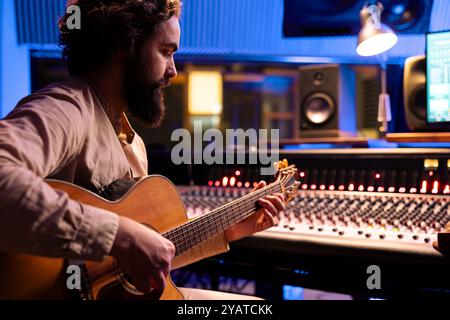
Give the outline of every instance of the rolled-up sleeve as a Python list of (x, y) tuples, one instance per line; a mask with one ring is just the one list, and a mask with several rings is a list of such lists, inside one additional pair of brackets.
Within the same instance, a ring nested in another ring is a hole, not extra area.
[(56, 172), (66, 164), (75, 160), (81, 151), (92, 118), (76, 99), (66, 95), (37, 95), (22, 101), (6, 119), (0, 121), (0, 251), (34, 254), (43, 256), (85, 260), (101, 260), (109, 254), (119, 225), (119, 218), (115, 213), (82, 204), (70, 199), (67, 194), (55, 190), (45, 183), (44, 178)]

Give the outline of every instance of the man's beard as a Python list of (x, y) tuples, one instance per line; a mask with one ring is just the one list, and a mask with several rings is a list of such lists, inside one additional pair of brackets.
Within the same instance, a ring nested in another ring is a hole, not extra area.
[(160, 126), (166, 115), (166, 107), (162, 88), (168, 86), (169, 82), (165, 78), (158, 81), (152, 81), (147, 78), (148, 73), (148, 66), (138, 58), (139, 63), (132, 63), (128, 65), (124, 80), (124, 91), (130, 113), (145, 125), (151, 127), (156, 127)]

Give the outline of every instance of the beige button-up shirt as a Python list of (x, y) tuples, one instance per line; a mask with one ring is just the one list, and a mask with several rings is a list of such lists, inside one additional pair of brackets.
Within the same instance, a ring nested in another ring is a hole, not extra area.
[[(147, 174), (147, 157), (144, 142), (131, 128), (125, 116), (121, 122), (126, 136), (119, 139), (105, 111), (104, 106), (93, 88), (81, 79), (73, 78), (66, 82), (51, 85), (23, 99), (7, 117), (0, 121), (0, 251), (34, 254), (43, 256), (85, 260), (101, 260), (109, 254), (117, 232), (119, 219), (117, 214), (73, 201), (64, 193), (54, 190), (43, 181), (46, 177), (70, 182), (96, 192), (104, 188), (115, 180), (123, 178), (137, 178)], [(176, 267), (229, 250), (223, 233), (186, 253), (177, 260)]]

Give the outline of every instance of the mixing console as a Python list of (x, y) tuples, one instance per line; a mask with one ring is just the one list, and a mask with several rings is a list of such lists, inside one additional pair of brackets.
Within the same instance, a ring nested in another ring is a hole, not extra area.
[[(340, 241), (337, 239), (364, 239), (367, 247), (376, 242), (387, 246), (391, 243), (420, 245), (429, 249), (429, 253), (435, 253), (431, 245), (436, 239), (437, 233), (443, 231), (450, 220), (450, 155), (446, 149), (436, 149), (432, 150), (417, 149), (413, 150), (322, 150), (303, 152), (286, 152), (280, 156), (287, 159), (299, 169), (298, 178), (301, 184), (297, 195), (275, 221), (277, 225), (257, 237), (297, 236), (299, 243), (306, 236), (320, 237)], [(251, 191), (254, 184), (261, 179), (269, 180), (272, 178), (258, 176), (258, 166), (219, 166), (194, 167), (195, 186), (180, 188), (190, 217), (200, 216), (225, 203), (242, 196)]]
[(301, 191), (289, 207), (281, 216), (276, 230), (295, 232), (312, 232), (339, 236), (358, 237), (386, 240), (396, 240), (429, 243), (434, 240), (436, 232), (442, 231), (445, 225), (450, 219), (450, 203), (446, 197), (420, 196), (411, 196), (396, 194), (353, 193), (333, 192), (321, 192)]
[[(442, 231), (450, 219), (450, 201), (444, 196), (357, 192), (323, 191), (301, 190), (298, 194), (289, 204), (286, 210), (277, 217), (275, 226), (269, 231), (296, 234), (310, 234), (392, 241), (397, 241), (429, 244), (436, 239), (436, 233)], [(196, 186), (198, 187), (180, 187), (181, 192), (188, 214), (192, 218), (200, 216), (225, 203), (240, 197), (248, 193), (251, 189), (237, 188), (213, 188)]]

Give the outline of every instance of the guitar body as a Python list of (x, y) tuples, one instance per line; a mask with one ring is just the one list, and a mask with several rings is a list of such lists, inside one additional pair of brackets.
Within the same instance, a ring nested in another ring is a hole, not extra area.
[[(288, 186), (298, 170), (294, 166), (289, 166), (286, 160), (278, 162), (278, 173), (277, 180), (269, 185), (215, 209), (200, 218), (189, 221), (181, 198), (175, 186), (167, 178), (157, 175), (148, 177), (138, 182), (118, 201), (108, 201), (91, 192), (69, 183), (51, 180), (46, 182), (55, 189), (67, 193), (70, 198), (81, 203), (110, 211), (138, 222), (154, 230), (173, 243), (177, 250), (174, 265), (182, 254), (257, 212), (257, 201), (267, 195), (283, 192), (287, 203), (293, 197), (301, 182), (295, 181)], [(161, 293), (156, 291), (142, 296), (128, 281), (112, 257), (108, 257), (101, 262), (78, 262), (16, 254), (5, 254), (0, 252), (0, 300), (47, 299), (68, 299), (75, 298), (99, 300), (104, 299), (156, 299), (175, 300), (184, 299), (183, 294), (175, 287), (169, 275), (166, 280), (166, 289)], [(67, 270), (72, 264), (81, 268), (81, 290), (69, 290), (67, 283), (76, 274), (76, 270)]]
[[(114, 212), (121, 216), (127, 217), (152, 228), (158, 232), (163, 233), (187, 222), (187, 215), (181, 198), (175, 186), (167, 179), (161, 176), (149, 176), (134, 185), (122, 199), (114, 202), (108, 201), (92, 193), (72, 184), (58, 181), (47, 181), (53, 188), (68, 193), (71, 199), (93, 206)], [(44, 258), (26, 255), (6, 254), (0, 254), (0, 299), (66, 299), (73, 298), (74, 293), (67, 289), (66, 281), (67, 277), (66, 270), (67, 265), (63, 259), (56, 259)], [(129, 287), (120, 283), (118, 278), (110, 272), (116, 267), (112, 258), (108, 258), (101, 262), (85, 262), (83, 275), (90, 285), (89, 298), (96, 299), (150, 299), (147, 295), (137, 295), (131, 291)], [(161, 299), (174, 300), (183, 299), (183, 295), (175, 286), (169, 276), (166, 280), (166, 288), (160, 297), (151, 297)]]

